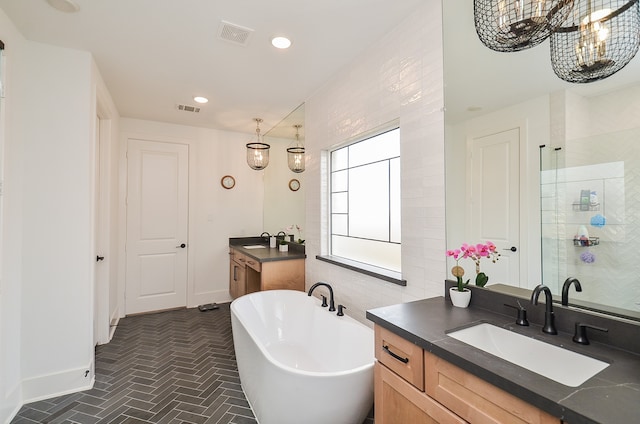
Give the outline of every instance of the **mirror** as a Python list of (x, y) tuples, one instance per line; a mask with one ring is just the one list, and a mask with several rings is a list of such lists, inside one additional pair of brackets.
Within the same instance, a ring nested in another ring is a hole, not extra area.
[[(288, 168), (286, 148), (295, 146), (296, 142), (295, 136), (296, 132), (294, 125), (303, 125), (299, 130), (300, 144), (304, 146), (305, 121), (304, 104), (301, 104), (280, 122), (264, 134), (263, 140), (270, 145), (270, 163), (264, 171), (263, 229), (273, 235), (281, 231), (294, 235), (294, 240), (304, 239), (305, 221), (305, 193), (304, 172), (295, 173)], [(294, 191), (298, 186), (293, 180), (297, 180), (300, 188)], [(293, 231), (285, 230), (293, 226)]]
[[(481, 260), (481, 267), (496, 287), (518, 287), (527, 292), (541, 282), (549, 286), (558, 300), (564, 279), (572, 275), (580, 280), (583, 291), (578, 294), (572, 286), (569, 298), (574, 305), (640, 320), (640, 288), (636, 285), (640, 262), (635, 257), (634, 241), (640, 236), (640, 220), (635, 218), (640, 207), (640, 148), (640, 54), (615, 75), (601, 81), (581, 85), (567, 83), (555, 76), (550, 63), (549, 40), (533, 48), (515, 53), (494, 52), (481, 44), (475, 32), (472, 2), (443, 2), (444, 40), (447, 249), (457, 248), (463, 243), (495, 242), (501, 255), (497, 263)], [(475, 275), (475, 264), (467, 258), (459, 262), (465, 269), (465, 279)], [(581, 246), (580, 235), (588, 237)], [(449, 258), (448, 269), (456, 264)]]

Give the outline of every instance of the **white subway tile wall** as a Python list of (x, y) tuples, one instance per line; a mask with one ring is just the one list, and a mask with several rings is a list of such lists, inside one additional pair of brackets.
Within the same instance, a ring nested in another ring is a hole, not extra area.
[[(382, 39), (372, 43), (370, 48), (339, 73), (306, 102), (306, 147), (308, 154), (306, 177), (306, 219), (307, 287), (318, 281), (326, 281), (334, 287), (336, 302), (347, 306), (347, 314), (369, 325), (365, 315), (367, 309), (442, 295), (444, 291), (443, 282), (446, 277), (444, 154), (443, 67), (441, 4), (439, 0), (428, 0)], [(326, 150), (362, 133), (373, 129), (399, 118), (401, 131), (402, 205), (402, 274), (408, 285), (404, 287), (327, 263), (316, 260), (316, 255), (328, 253), (327, 181)]]

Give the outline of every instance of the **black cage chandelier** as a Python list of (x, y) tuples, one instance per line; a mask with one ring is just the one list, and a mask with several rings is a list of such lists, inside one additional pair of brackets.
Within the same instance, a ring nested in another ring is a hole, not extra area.
[(640, 45), (640, 0), (474, 0), (474, 16), (476, 31), (482, 43), (493, 50), (503, 52), (515, 52), (536, 46), (551, 36), (551, 60), (554, 71), (558, 77), (568, 82), (581, 83), (596, 81), (614, 74), (630, 62), (637, 52)]
[(575, 0), (474, 0), (474, 16), (476, 31), (483, 44), (493, 50), (503, 52), (515, 52), (536, 46), (550, 36), (552, 30), (560, 25), (569, 16)]
[(631, 61), (640, 48), (640, 4), (638, 0), (584, 0), (577, 3), (568, 19), (551, 34), (551, 63), (557, 76), (566, 81), (576, 83), (586, 83), (603, 79), (617, 72)]

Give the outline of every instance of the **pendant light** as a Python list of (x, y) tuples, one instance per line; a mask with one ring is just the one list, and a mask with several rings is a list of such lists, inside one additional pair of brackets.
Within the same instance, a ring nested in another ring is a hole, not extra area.
[(576, 3), (573, 12), (563, 25), (555, 30), (551, 37), (551, 60), (554, 71), (559, 78), (572, 83), (587, 83), (603, 79), (616, 73), (631, 61), (640, 48), (640, 4), (638, 0), (581, 0)]
[(492, 50), (503, 52), (515, 52), (536, 46), (550, 36), (553, 29), (561, 25), (570, 13), (575, 0), (474, 0), (474, 18), (476, 31), (482, 43)]
[(305, 148), (300, 145), (299, 136), (299, 129), (303, 126), (301, 125), (297, 124), (292, 127), (296, 128), (296, 145), (293, 147), (287, 148), (288, 166), (290, 170), (296, 173), (302, 173), (305, 169)]
[(270, 145), (263, 142), (259, 126), (263, 120), (260, 118), (254, 118), (256, 125), (256, 140), (246, 144), (247, 152), (247, 163), (253, 170), (261, 170), (267, 167), (269, 162), (269, 153)]

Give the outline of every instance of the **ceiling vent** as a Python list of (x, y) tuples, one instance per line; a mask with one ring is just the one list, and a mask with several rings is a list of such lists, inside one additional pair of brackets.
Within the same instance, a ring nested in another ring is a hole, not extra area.
[(233, 24), (225, 21), (221, 21), (219, 28), (218, 37), (221, 39), (232, 42), (239, 45), (246, 46), (254, 30)]
[(198, 113), (200, 112), (200, 107), (188, 105), (180, 104), (178, 104), (177, 107), (178, 110), (189, 112)]

